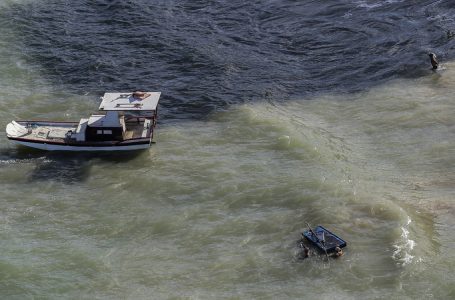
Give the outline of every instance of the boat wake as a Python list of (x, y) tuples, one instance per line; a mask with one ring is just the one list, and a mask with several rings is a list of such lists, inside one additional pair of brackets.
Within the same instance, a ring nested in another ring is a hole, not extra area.
[(31, 158), (17, 159), (19, 158), (13, 159), (0, 159), (0, 165), (13, 165), (27, 163), (33, 163), (38, 161), (42, 163), (48, 163), (52, 162), (51, 160), (45, 157), (41, 157), (37, 158)]

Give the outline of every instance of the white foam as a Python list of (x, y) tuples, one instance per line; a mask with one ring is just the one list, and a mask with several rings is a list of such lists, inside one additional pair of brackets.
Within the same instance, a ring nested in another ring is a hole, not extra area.
[(399, 239), (394, 246), (394, 251), (392, 255), (392, 258), (397, 261), (400, 265), (404, 266), (412, 263), (415, 256), (411, 254), (412, 250), (414, 249), (416, 245), (415, 241), (410, 238), (409, 226), (412, 221), (408, 215), (407, 223), (401, 229), (401, 235)]
[(362, 0), (360, 1), (356, 1), (353, 3), (357, 4), (358, 7), (362, 8), (371, 9), (394, 3), (404, 2), (402, 1), (404, 0), (392, 0), (380, 1)]
[(42, 157), (40, 158), (35, 158), (17, 159), (6, 159), (0, 160), (0, 165), (13, 165), (23, 163), (31, 163), (37, 161), (41, 161), (44, 163), (48, 163), (52, 162), (51, 160), (44, 158), (46, 157)]

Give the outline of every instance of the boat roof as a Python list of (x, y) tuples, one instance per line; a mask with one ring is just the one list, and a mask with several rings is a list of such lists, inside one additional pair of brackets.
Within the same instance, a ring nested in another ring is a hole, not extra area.
[(108, 127), (106, 128), (115, 127), (122, 127), (122, 126), (119, 119), (118, 112), (116, 111), (108, 111), (105, 115), (103, 114), (92, 114), (88, 120), (87, 122), (88, 126), (93, 127)]
[(106, 92), (102, 98), (101, 96), (102, 101), (100, 105), (99, 110), (108, 111), (152, 111), (156, 110), (159, 100), (161, 92), (143, 92), (144, 97), (134, 97), (132, 92), (116, 93), (118, 92)]

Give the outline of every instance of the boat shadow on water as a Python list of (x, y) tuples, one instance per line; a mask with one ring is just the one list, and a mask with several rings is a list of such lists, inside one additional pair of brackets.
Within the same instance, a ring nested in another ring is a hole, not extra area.
[(88, 179), (91, 166), (102, 161), (108, 164), (110, 163), (115, 164), (128, 162), (138, 157), (144, 150), (109, 153), (91, 152), (51, 152), (19, 146), (13, 151), (0, 151), (0, 156), (5, 160), (17, 162), (25, 162), (32, 163), (36, 166), (26, 174), (26, 181), (30, 182), (41, 181), (54, 181), (69, 184), (83, 182)]

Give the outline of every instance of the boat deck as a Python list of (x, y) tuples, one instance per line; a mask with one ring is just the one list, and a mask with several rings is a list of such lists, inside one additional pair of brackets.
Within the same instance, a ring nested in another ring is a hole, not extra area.
[(124, 140), (150, 137), (151, 131), (151, 120), (149, 119), (143, 119), (139, 121), (134, 121), (137, 119), (132, 119), (134, 120), (129, 120), (125, 122), (125, 125)]
[[(66, 134), (70, 131), (75, 131), (77, 127), (78, 123), (60, 123), (56, 124), (48, 123), (41, 123), (37, 122), (35, 123), (31, 123), (27, 126), (28, 130), (28, 134), (22, 136), (22, 138), (31, 139), (41, 141), (51, 140), (54, 141), (59, 141), (63, 142), (66, 138)], [(21, 122), (17, 122), (23, 125), (25, 125)]]
[[(71, 134), (76, 132), (79, 123), (73, 122), (25, 122), (17, 121), (22, 125), (27, 126), (28, 133), (21, 138), (32, 139), (38, 141), (45, 141), (64, 142), (70, 138)], [(141, 138), (146, 138), (150, 137), (152, 131), (151, 120), (149, 119), (139, 119), (135, 118), (132, 120), (125, 121), (125, 130), (123, 134), (123, 141), (127, 140)]]

